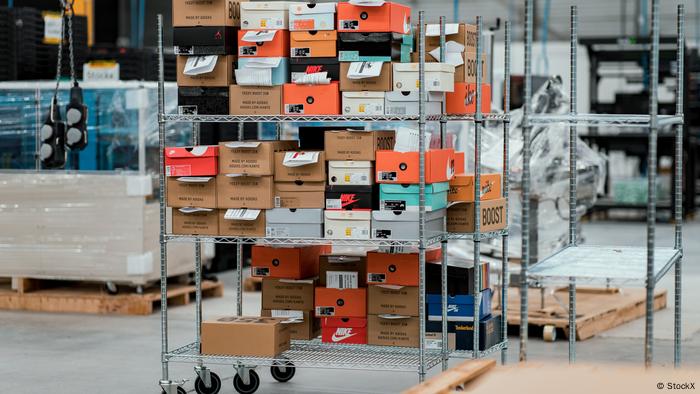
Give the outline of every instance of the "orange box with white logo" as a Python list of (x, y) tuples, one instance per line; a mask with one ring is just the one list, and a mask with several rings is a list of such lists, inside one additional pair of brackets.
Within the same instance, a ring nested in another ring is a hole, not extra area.
[[(419, 184), (419, 152), (402, 152), (384, 150), (376, 152), (376, 183)], [(436, 149), (425, 152), (425, 183), (431, 183), (444, 182), (449, 181), (453, 177), (455, 169), (455, 157), (453, 149)]]
[(411, 8), (401, 4), (390, 2), (385, 2), (380, 6), (364, 6), (349, 4), (351, 3), (342, 2), (337, 4), (337, 28), (339, 32), (390, 32), (402, 34), (409, 34), (411, 30)]
[(296, 31), (290, 33), (290, 42), (289, 46), (290, 50), (289, 57), (337, 57), (337, 51), (336, 45), (337, 41), (337, 32), (333, 30), (328, 31)]
[[(472, 83), (467, 83), (459, 82), (454, 84), (454, 92), (446, 92), (446, 112), (449, 114), (474, 114), (476, 111), (476, 89), (477, 85)], [(488, 84), (482, 84), (481, 97), (481, 113), (491, 113), (491, 86)]]
[[(475, 202), (474, 183), (474, 175), (457, 174), (450, 182), (447, 198), (451, 202)], [(481, 196), (480, 200), (489, 200), (496, 199), (501, 197), (501, 174), (497, 173), (480, 174)]]
[[(288, 57), (289, 39), (289, 30), (238, 30), (238, 49), (239, 57)], [(269, 35), (273, 35), (273, 39), (269, 40)], [(265, 37), (264, 40), (255, 37)]]
[(254, 245), (252, 248), (251, 271), (253, 276), (287, 279), (303, 279), (318, 276), (318, 261), (321, 254), (330, 253), (330, 246), (326, 245), (294, 248), (277, 248), (266, 246)]
[[(393, 285), (402, 286), (419, 286), (419, 257), (417, 253), (391, 253), (367, 252), (367, 284), (374, 284)], [(442, 254), (440, 248), (426, 250), (426, 262), (440, 261)]]
[(367, 344), (367, 318), (337, 317), (327, 317), (321, 319), (322, 337), (322, 342), (341, 344)]
[(285, 84), (283, 90), (283, 101), (285, 114), (292, 115), (336, 115), (340, 114), (340, 98), (338, 82), (331, 82), (330, 84), (324, 85), (313, 85)]
[(366, 317), (366, 288), (350, 288), (342, 289), (322, 287), (315, 287), (315, 312), (317, 317)]

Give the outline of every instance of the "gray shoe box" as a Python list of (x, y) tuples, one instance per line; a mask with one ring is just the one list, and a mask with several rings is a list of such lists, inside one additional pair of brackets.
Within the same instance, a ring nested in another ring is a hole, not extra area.
[(300, 209), (276, 208), (267, 210), (266, 215), (266, 237), (286, 237), (323, 238), (323, 209)]
[[(418, 223), (419, 213), (416, 211), (380, 211), (376, 210), (372, 212), (372, 222), (371, 222), (373, 238), (397, 239), (402, 240), (414, 240), (419, 238)], [(426, 237), (431, 238), (443, 234), (443, 220), (446, 213), (446, 208), (425, 213), (426, 224), (425, 222)]]

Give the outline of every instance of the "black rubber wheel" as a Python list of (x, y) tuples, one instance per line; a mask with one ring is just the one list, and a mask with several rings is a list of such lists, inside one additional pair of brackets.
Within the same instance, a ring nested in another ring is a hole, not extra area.
[[(178, 387), (177, 390), (177, 394), (187, 394), (187, 391), (182, 387)], [(162, 394), (166, 394), (166, 393), (163, 389)]]
[(218, 394), (222, 386), (220, 377), (216, 374), (210, 371), (211, 384), (208, 388), (205, 386), (204, 381), (197, 377), (194, 384), (195, 390), (199, 394)]
[(270, 371), (273, 378), (279, 382), (283, 383), (289, 381), (294, 377), (295, 373), (295, 369), (294, 365), (291, 361), (287, 361), (282, 365), (278, 364), (270, 367)]
[(244, 384), (242, 379), (238, 374), (234, 375), (233, 384), (236, 391), (241, 394), (251, 394), (255, 392), (259, 387), (260, 383), (260, 379), (258, 375), (254, 370), (250, 370), (249, 375), (250, 381), (248, 385)]

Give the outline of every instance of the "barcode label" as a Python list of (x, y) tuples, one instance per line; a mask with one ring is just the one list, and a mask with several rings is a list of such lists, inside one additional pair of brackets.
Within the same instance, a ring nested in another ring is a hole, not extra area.
[(387, 239), (391, 237), (391, 230), (387, 230), (375, 229), (375, 238), (378, 238)]
[(357, 30), (359, 27), (359, 21), (357, 20), (340, 20), (339, 23), (341, 27), (341, 29), (346, 30)]
[(331, 306), (318, 306), (315, 308), (315, 312), (316, 316), (334, 316), (335, 314), (335, 308)]
[(382, 283), (386, 282), (386, 275), (382, 273), (368, 273), (367, 280), (368, 282), (377, 283)]
[(269, 267), (253, 267), (252, 270), (252, 275), (255, 276), (269, 276), (270, 272), (269, 271)]
[(271, 317), (280, 318), (284, 318), (301, 319), (303, 320), (304, 315), (304, 311), (292, 310), (271, 310)]
[(379, 175), (380, 180), (387, 181), (395, 181), (397, 178), (397, 173), (395, 172), (385, 171), (381, 171), (380, 170)]
[(277, 196), (275, 196), (274, 199), (274, 207), (276, 208), (280, 208), (281, 206), (281, 197)]
[(291, 48), (291, 56), (294, 57), (309, 57), (310, 55), (310, 48)]
[(432, 82), (432, 86), (435, 87), (439, 87), (440, 85), (440, 81), (438, 80), (433, 80)]
[(171, 176), (171, 168), (170, 166), (166, 166), (165, 169), (165, 175), (167, 176)]
[(342, 208), (342, 203), (341, 199), (326, 199), (326, 209), (332, 209), (337, 210)]
[(406, 113), (406, 107), (385, 107), (387, 116), (388, 115), (405, 115)]
[(382, 200), (380, 203), (381, 210), (398, 211), (405, 211), (407, 205), (405, 200)]
[(269, 237), (289, 237), (289, 228), (287, 227), (266, 227), (266, 236)]
[(442, 348), (442, 339), (434, 338), (427, 338), (426, 336), (425, 341), (425, 347), (426, 349), (435, 350), (441, 350)]
[(239, 54), (242, 56), (255, 56), (257, 53), (257, 46), (243, 46), (239, 48)]
[(285, 106), (287, 115), (288, 114), (304, 114), (304, 104), (286, 104)]
[(340, 271), (326, 271), (326, 288), (346, 289), (351, 288), (351, 289), (358, 288), (358, 272)]

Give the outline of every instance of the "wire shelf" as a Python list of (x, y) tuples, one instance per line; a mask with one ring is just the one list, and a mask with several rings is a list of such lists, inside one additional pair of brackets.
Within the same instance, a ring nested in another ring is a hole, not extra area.
[[(417, 372), (419, 366), (419, 348), (363, 345), (348, 345), (323, 343), (319, 339), (308, 341), (292, 341), (290, 349), (275, 358), (265, 357), (237, 356), (219, 355), (200, 355), (196, 343), (192, 343), (167, 353), (165, 357), (170, 361), (177, 362), (196, 363), (200, 361), (210, 364), (257, 366), (269, 366), (281, 364), (291, 361), (295, 367), (305, 368), (342, 369), (395, 371)], [(435, 366), (441, 362), (441, 352), (436, 350), (425, 350), (425, 362), (426, 370)]]
[[(577, 284), (581, 282), (594, 285), (607, 285), (611, 284), (628, 285), (638, 285), (642, 286), (646, 284), (647, 251), (645, 247), (577, 246), (571, 246), (563, 249), (529, 268), (528, 276), (537, 280), (542, 283), (553, 284), (568, 284), (570, 276), (576, 278)], [(654, 283), (658, 282), (681, 256), (681, 251), (673, 248), (665, 247), (656, 247), (654, 251)]]
[(164, 114), (161, 121), (172, 122), (201, 123), (212, 122), (216, 123), (235, 122), (335, 122), (384, 122), (393, 121), (397, 122), (418, 121), (419, 116), (386, 115), (364, 116), (321, 115), (207, 115), (185, 114)]
[(478, 237), (476, 233), (447, 233), (447, 240), (473, 240), (480, 239), (478, 240), (491, 239), (498, 238), (505, 235), (508, 235), (508, 230), (506, 229), (499, 230), (490, 232), (482, 232)]
[[(324, 245), (347, 246), (402, 247), (408, 247), (406, 246), (418, 247), (420, 243), (419, 240), (368, 239), (340, 239), (318, 238), (280, 238), (258, 237), (234, 237), (212, 236), (179, 235), (173, 234), (167, 234), (164, 239), (168, 242), (200, 242), (209, 243), (232, 244), (240, 243), (245, 244), (287, 245)], [(445, 237), (441, 235), (426, 239), (426, 246), (434, 245), (441, 242)]]
[[(474, 114), (467, 115), (427, 115), (425, 120), (432, 121), (437, 121), (441, 120), (452, 121), (475, 121), (476, 119)], [(503, 122), (510, 121), (511, 117), (510, 114), (498, 113), (486, 113), (481, 115), (481, 119), (484, 121), (488, 121)]]
[[(528, 120), (531, 125), (545, 125), (557, 123), (574, 124), (584, 126), (605, 125), (623, 127), (647, 127), (651, 126), (651, 116), (647, 114), (602, 114), (590, 113), (588, 114), (563, 114), (559, 115), (553, 114), (536, 114), (528, 115)], [(682, 115), (657, 115), (657, 121), (659, 127), (682, 124), (684, 119)]]
[[(489, 348), (479, 352), (478, 353), (479, 358), (484, 358), (489, 356), (507, 347), (507, 340), (503, 340), (505, 341), (500, 342)], [(474, 358), (474, 352), (471, 350), (456, 350), (450, 353), (450, 358)]]

